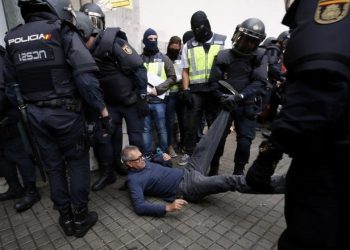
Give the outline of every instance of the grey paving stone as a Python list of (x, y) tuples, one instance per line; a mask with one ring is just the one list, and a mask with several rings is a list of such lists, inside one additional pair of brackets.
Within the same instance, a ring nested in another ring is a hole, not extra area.
[(16, 243), (18, 242), (12, 241), (10, 242), (9, 242), (5, 245), (6, 244), (1, 245), (2, 249), (7, 250), (11, 250), (20, 249), (19, 245)]
[(233, 242), (229, 239), (225, 237), (222, 237), (215, 242), (226, 249), (230, 248), (233, 244)]

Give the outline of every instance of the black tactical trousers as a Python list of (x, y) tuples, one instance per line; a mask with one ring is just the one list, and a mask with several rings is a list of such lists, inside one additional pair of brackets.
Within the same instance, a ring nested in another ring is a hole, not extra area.
[(344, 245), (345, 240), (349, 235), (349, 205), (348, 182), (350, 162), (349, 157), (350, 148), (344, 149), (344, 145), (338, 148), (339, 142), (346, 140), (346, 129), (349, 129), (348, 119), (349, 101), (349, 84), (342, 78), (331, 73), (315, 71), (299, 76), (288, 84), (282, 110), (280, 114), (272, 125), (271, 141), (283, 151), (291, 155), (293, 159), (286, 180), (287, 187), (285, 197), (285, 216), (287, 224), (287, 228), (280, 238), (279, 249), (348, 249), (350, 245)]

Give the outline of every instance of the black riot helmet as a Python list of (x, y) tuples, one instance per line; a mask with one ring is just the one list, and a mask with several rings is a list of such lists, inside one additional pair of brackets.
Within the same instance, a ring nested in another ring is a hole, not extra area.
[(232, 47), (233, 51), (243, 55), (248, 55), (255, 51), (258, 47), (260, 43), (264, 40), (266, 36), (265, 31), (265, 25), (260, 19), (256, 18), (247, 19), (237, 26), (233, 36), (231, 40), (232, 42)]
[(81, 12), (76, 12), (75, 15), (75, 25), (84, 41), (86, 42), (89, 40), (90, 36), (96, 36), (98, 33), (96, 29), (95, 29), (91, 20), (88, 16)]
[(18, 0), (18, 5), (21, 10), (21, 14), (24, 20), (25, 19), (26, 20), (27, 15), (33, 13), (45, 11), (43, 12), (49, 12), (55, 15), (60, 19), (62, 19), (68, 21), (72, 21), (73, 15), (74, 17), (74, 12), (70, 0)]
[(83, 5), (82, 5), (80, 9), (80, 12), (82, 12), (89, 16), (95, 28), (103, 30), (105, 29), (105, 15), (102, 10), (97, 4), (91, 3), (87, 3)]
[(283, 48), (281, 49), (285, 49), (288, 41), (290, 37), (290, 35), (289, 31), (282, 31), (284, 32), (280, 33), (277, 39), (277, 41), (280, 45)]
[(271, 44), (275, 44), (276, 42), (276, 38), (274, 37), (267, 37), (263, 42), (262, 47), (266, 47), (265, 48), (271, 45)]

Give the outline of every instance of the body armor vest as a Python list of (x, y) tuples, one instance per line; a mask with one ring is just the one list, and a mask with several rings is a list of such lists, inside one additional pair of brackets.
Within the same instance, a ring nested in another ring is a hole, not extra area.
[(118, 104), (130, 105), (136, 103), (137, 98), (134, 81), (136, 80), (133, 71), (134, 68), (142, 65), (142, 61), (140, 57), (132, 47), (124, 40), (117, 37), (120, 28), (107, 28), (103, 33), (101, 39), (92, 54), (100, 70), (97, 75), (104, 93), (104, 97), (107, 104), (112, 105), (120, 105)]
[(310, 0), (306, 1), (299, 1), (294, 3), (296, 8), (290, 8), (284, 19), (283, 24), (290, 26), (293, 30), (286, 49), (284, 61), (290, 73), (308, 70), (321, 69), (325, 70), (328, 69), (339, 73), (350, 79), (350, 35), (348, 31), (350, 23), (349, 3), (335, 3), (333, 6), (329, 5), (322, 5), (322, 1), (316, 0)]
[(57, 20), (43, 20), (28, 23), (17, 27), (9, 31), (5, 39), (10, 60), (14, 65), (16, 72), (16, 80), (19, 84), (24, 100), (31, 102), (42, 101), (65, 97), (70, 97), (74, 95), (75, 87), (73, 82), (71, 70), (65, 59), (64, 49), (62, 45), (62, 22)]
[(221, 35), (217, 34), (214, 34), (213, 38), (210, 44), (210, 48), (207, 53), (204, 48), (202, 43), (197, 42), (194, 38), (187, 42), (188, 57), (189, 67), (189, 71), (190, 85), (201, 83), (205, 83), (208, 82), (209, 77), (211, 69), (213, 64), (214, 58), (218, 53), (219, 51), (223, 49), (225, 44), (226, 36)]

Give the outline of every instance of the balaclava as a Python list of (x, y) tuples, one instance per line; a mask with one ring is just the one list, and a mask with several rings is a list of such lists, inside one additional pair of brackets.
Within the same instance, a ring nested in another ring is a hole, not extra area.
[[(203, 11), (198, 11), (194, 13), (191, 18), (191, 28), (194, 33), (194, 36), (197, 41), (201, 43), (205, 43), (207, 41), (211, 38), (213, 34), (211, 30), (211, 27), (206, 15)], [(202, 28), (198, 28), (201, 26), (203, 26)]]
[(149, 41), (147, 38), (151, 35), (157, 35), (156, 31), (150, 28), (145, 31), (143, 36), (143, 40), (142, 40), (145, 46), (144, 48), (144, 52), (146, 52), (146, 54), (154, 55), (155, 54), (158, 52), (159, 52), (158, 45), (158, 41)]
[[(177, 36), (174, 36), (170, 38), (167, 49), (167, 53), (166, 55), (173, 61), (177, 59), (179, 55), (181, 47), (181, 38)], [(177, 44), (179, 45), (179, 49), (170, 48), (170, 44), (171, 45), (173, 44)]]

